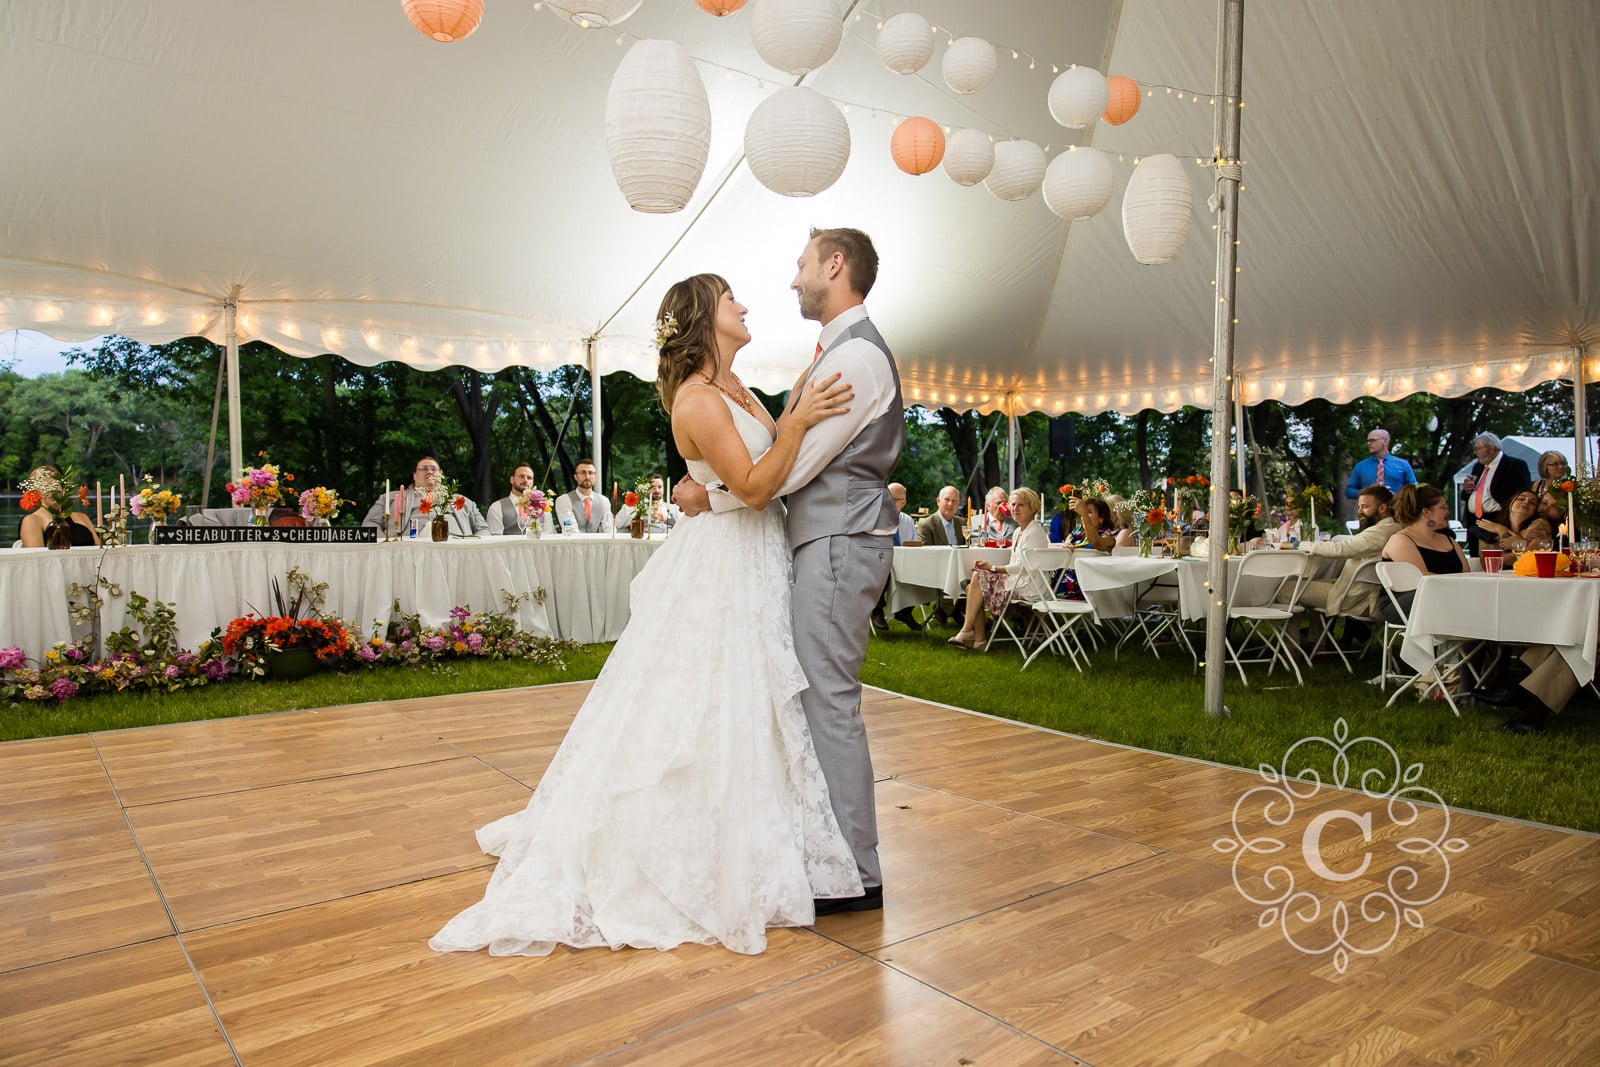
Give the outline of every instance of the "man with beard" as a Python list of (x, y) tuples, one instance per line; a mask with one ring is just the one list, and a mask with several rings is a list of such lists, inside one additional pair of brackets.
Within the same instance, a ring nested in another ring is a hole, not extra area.
[[(1366, 583), (1357, 588), (1350, 588), (1342, 598), (1338, 590), (1345, 588), (1350, 576), (1365, 561), (1379, 557), (1388, 538), (1398, 530), (1398, 524), (1390, 513), (1394, 495), (1383, 485), (1370, 485), (1360, 490), (1357, 507), (1360, 530), (1345, 541), (1301, 541), (1300, 549), (1316, 557), (1345, 560), (1337, 579), (1314, 579), (1306, 583), (1299, 602), (1311, 609), (1335, 615), (1371, 617), (1375, 610), (1380, 586)], [(1365, 623), (1352, 619), (1346, 623), (1345, 636), (1347, 640), (1365, 641), (1371, 630)]]

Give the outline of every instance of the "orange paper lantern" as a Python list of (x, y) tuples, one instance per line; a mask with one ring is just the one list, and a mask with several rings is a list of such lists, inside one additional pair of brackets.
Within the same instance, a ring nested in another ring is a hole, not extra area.
[(914, 175), (924, 174), (938, 166), (944, 154), (945, 142), (943, 131), (936, 123), (925, 117), (911, 117), (896, 128), (891, 141), (891, 151), (895, 164), (904, 172)]
[(716, 17), (723, 17), (731, 14), (741, 9), (746, 4), (748, 0), (695, 0), (696, 4), (703, 10)]
[(1137, 83), (1130, 78), (1120, 75), (1114, 75), (1107, 78), (1110, 93), (1108, 105), (1102, 117), (1104, 121), (1112, 125), (1122, 125), (1131, 119), (1138, 111), (1142, 100), (1142, 94)]
[(444, 43), (459, 41), (473, 33), (480, 24), (483, 14), (483, 0), (402, 0), (403, 10), (407, 18), (418, 31), (433, 40)]

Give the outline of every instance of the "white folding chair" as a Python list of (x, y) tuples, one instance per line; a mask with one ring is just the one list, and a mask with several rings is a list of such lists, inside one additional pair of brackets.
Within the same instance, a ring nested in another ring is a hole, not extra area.
[(1387, 666), (1391, 633), (1397, 631), (1402, 638), (1409, 624), (1409, 605), (1403, 593), (1414, 593), (1420, 584), (1422, 575), (1419, 569), (1409, 563), (1380, 561), (1376, 568), (1379, 579), (1390, 602), (1402, 621), (1385, 625), (1385, 666), (1383, 680), (1393, 676), (1403, 681), (1386, 703), (1386, 707), (1393, 707), (1399, 696), (1412, 686), (1419, 686), (1418, 701), (1424, 700), (1431, 694), (1437, 693), (1459, 719), (1460, 713), (1450, 686), (1450, 680), (1473, 677), (1475, 681), (1481, 681), (1471, 667), (1470, 657), (1484, 644), (1480, 641), (1471, 643), (1436, 637), (1435, 653), (1429, 665), (1409, 676), (1390, 672)]
[[(1366, 617), (1342, 610), (1331, 613), (1308, 607), (1308, 611), (1315, 611), (1320, 628), (1307, 655), (1308, 663), (1318, 655), (1336, 654), (1348, 672), (1354, 674), (1354, 668), (1344, 649), (1340, 647), (1333, 633), (1333, 626), (1338, 619), (1369, 621)], [(1374, 558), (1363, 561), (1345, 577), (1336, 582), (1330, 600), (1335, 600), (1342, 605), (1350, 598), (1351, 591), (1357, 584), (1379, 584), (1376, 569), (1380, 560)], [(1385, 655), (1388, 647), (1385, 643)]]
[[(1227, 609), (1228, 622), (1241, 621), (1247, 627), (1245, 635), (1236, 648), (1230, 634), (1225, 641), (1228, 656), (1247, 686), (1244, 663), (1267, 663), (1269, 675), (1279, 662), (1284, 662), (1292, 669), (1299, 683), (1304, 681), (1295, 658), (1297, 647), (1288, 637), (1288, 623), (1299, 612), (1298, 599), (1305, 582), (1307, 557), (1298, 552), (1258, 551), (1243, 556), (1237, 575), (1230, 582)], [(1252, 641), (1261, 642), (1266, 657), (1245, 658)]]
[(1075, 667), (1081, 673), (1088, 656), (1076, 632), (1077, 627), (1093, 615), (1093, 609), (1087, 602), (1056, 597), (1055, 584), (1061, 572), (1071, 566), (1073, 549), (1056, 547), (1045, 549), (1034, 549), (1021, 554), (1033, 589), (1043, 589), (1043, 595), (1032, 603), (1034, 619), (1040, 629), (1041, 639), (1027, 655), (1021, 669), (1025, 669), (1043, 650), (1052, 649), (1066, 653)]

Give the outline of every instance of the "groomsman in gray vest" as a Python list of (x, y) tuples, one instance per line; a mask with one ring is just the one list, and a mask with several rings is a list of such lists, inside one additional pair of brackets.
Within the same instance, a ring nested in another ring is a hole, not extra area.
[[(886, 486), (904, 445), (904, 417), (897, 369), (886, 343), (868, 317), (864, 303), (877, 275), (878, 258), (869, 236), (855, 229), (812, 230), (793, 282), (802, 316), (823, 324), (813, 364), (791, 395), (796, 399), (810, 377), (835, 373), (852, 386), (856, 398), (847, 414), (823, 421), (805, 435), (790, 477), (778, 493), (788, 495), (787, 533), (794, 554), (792, 607), (795, 649), (809, 684), (801, 698), (838, 822), (855, 855), (865, 892), (861, 897), (816, 900), (817, 915), (881, 909), (883, 896), (872, 767), (861, 709), (859, 673), (865, 654), (872, 613), (889, 574), (898, 514)], [(673, 494), (686, 515), (705, 509), (707, 490), (686, 479)], [(743, 506), (733, 495), (713, 486), (709, 506), (719, 511)]]

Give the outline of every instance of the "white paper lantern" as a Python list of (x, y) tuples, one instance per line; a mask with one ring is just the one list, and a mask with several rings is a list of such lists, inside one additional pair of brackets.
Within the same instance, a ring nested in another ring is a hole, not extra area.
[(843, 23), (835, 0), (757, 0), (751, 19), (751, 38), (758, 54), (769, 65), (793, 75), (802, 75), (821, 66), (834, 55), (842, 39)]
[(1192, 191), (1188, 173), (1176, 157), (1169, 154), (1147, 156), (1137, 165), (1128, 183), (1123, 202), (1123, 224), (1127, 242), (1137, 261), (1146, 265), (1158, 265), (1171, 262), (1177, 257), (1187, 237), (1192, 216)]
[(984, 131), (974, 128), (965, 128), (954, 132), (947, 139), (943, 166), (948, 176), (959, 185), (970, 186), (985, 179), (993, 167), (995, 155), (994, 144)]
[(997, 198), (1009, 201), (1026, 199), (1038, 188), (1046, 171), (1046, 159), (1042, 147), (1027, 139), (998, 142), (994, 147), (994, 165), (985, 182), (987, 188)]
[(884, 22), (878, 38), (878, 50), (880, 57), (888, 68), (900, 74), (912, 74), (923, 68), (932, 56), (934, 41), (930, 25), (924, 18), (914, 12), (905, 12), (891, 17)]
[(1098, 70), (1078, 65), (1062, 72), (1052, 83), (1048, 96), (1048, 107), (1056, 121), (1067, 128), (1080, 129), (1099, 119), (1109, 104), (1109, 86), (1105, 77)]
[(965, 94), (974, 93), (986, 87), (993, 79), (997, 64), (997, 56), (994, 48), (988, 41), (975, 37), (964, 37), (953, 42), (947, 50), (942, 61), (942, 74), (948, 86), (956, 92)]
[(606, 100), (606, 135), (608, 155), (615, 180), (630, 206), (641, 212), (664, 213), (681, 210), (693, 196), (707, 159), (712, 119), (707, 94), (691, 56), (680, 43), (660, 40), (641, 40), (630, 49), (614, 74)]
[(1066, 220), (1090, 219), (1104, 209), (1114, 190), (1114, 171), (1108, 156), (1092, 147), (1079, 147), (1062, 153), (1049, 164), (1043, 183), (1043, 195), (1049, 210)]
[(746, 159), (755, 178), (767, 188), (782, 195), (798, 197), (815, 195), (831, 186), (842, 173), (849, 156), (851, 140), (848, 124), (836, 105), (806, 86), (779, 89), (752, 112), (745, 134)]
[(633, 14), (641, 6), (642, 0), (543, 0), (544, 6), (554, 13), (582, 28), (604, 28), (618, 24)]

